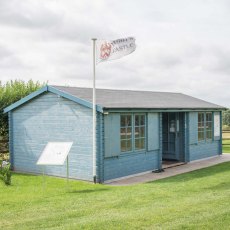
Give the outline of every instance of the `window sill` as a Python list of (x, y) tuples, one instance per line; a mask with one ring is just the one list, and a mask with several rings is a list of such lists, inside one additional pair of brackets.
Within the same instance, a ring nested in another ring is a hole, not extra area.
[(209, 140), (199, 141), (194, 145), (198, 145), (209, 144), (216, 142), (216, 140), (215, 140), (207, 139)]
[(145, 150), (141, 151), (142, 150), (138, 151), (133, 151), (120, 153), (120, 155), (116, 156), (104, 157), (105, 161), (107, 159), (113, 159), (111, 158), (116, 159), (117, 159), (130, 156), (134, 156), (142, 154), (152, 154), (160, 150), (158, 149), (149, 151)]
[(136, 151), (126, 152), (120, 153), (119, 157), (124, 157), (134, 155), (145, 154), (148, 152), (145, 150), (140, 151), (142, 150), (138, 151)]

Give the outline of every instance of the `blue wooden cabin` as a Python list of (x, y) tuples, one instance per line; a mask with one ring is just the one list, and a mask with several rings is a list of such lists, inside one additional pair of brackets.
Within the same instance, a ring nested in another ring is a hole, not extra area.
[[(222, 154), (221, 127), (221, 111), (225, 108), (193, 97), (178, 93), (121, 90), (97, 89), (97, 129), (96, 136), (97, 140), (96, 163), (98, 182), (103, 182), (146, 172), (162, 169), (162, 162), (169, 160), (177, 162), (189, 162)], [(42, 169), (36, 163), (45, 146), (48, 142), (65, 141), (74, 141), (69, 156), (69, 174), (71, 178), (93, 181), (92, 132), (92, 89), (86, 88), (55, 86), (46, 86), (4, 109), (9, 115), (10, 158), (13, 170), (22, 172), (41, 173)], [(66, 170), (65, 166), (46, 166), (45, 171), (47, 175), (65, 176)]]

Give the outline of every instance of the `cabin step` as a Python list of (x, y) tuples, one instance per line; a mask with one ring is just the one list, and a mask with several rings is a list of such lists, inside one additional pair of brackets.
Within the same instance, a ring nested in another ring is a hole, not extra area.
[(165, 169), (175, 167), (186, 164), (185, 162), (173, 162), (167, 163), (169, 162), (165, 163), (162, 163), (162, 169)]

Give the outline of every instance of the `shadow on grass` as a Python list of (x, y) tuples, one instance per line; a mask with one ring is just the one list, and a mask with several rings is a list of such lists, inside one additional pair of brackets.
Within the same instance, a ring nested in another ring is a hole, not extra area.
[[(230, 162), (226, 162), (217, 165), (211, 166), (207, 168), (200, 169), (185, 173), (181, 174), (166, 178), (161, 179), (154, 181), (148, 182), (145, 184), (153, 183), (157, 184), (166, 183), (176, 183), (182, 181), (190, 181), (195, 179), (213, 176), (217, 174), (229, 171), (230, 163)], [(180, 167), (179, 165), (178, 167)]]
[(91, 189), (77, 190), (72, 190), (67, 192), (70, 193), (80, 193), (78, 194), (85, 193), (93, 193), (98, 192), (111, 190), (107, 188), (99, 188), (101, 189), (97, 188), (99, 189)]
[(202, 188), (205, 190), (214, 190), (212, 191), (221, 190), (229, 190), (230, 188), (230, 184), (226, 182), (223, 182), (219, 184), (214, 186), (210, 186), (206, 188)]

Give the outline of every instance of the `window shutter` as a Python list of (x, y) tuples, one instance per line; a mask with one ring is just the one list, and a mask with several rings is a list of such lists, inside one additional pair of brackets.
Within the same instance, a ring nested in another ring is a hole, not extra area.
[(220, 138), (221, 132), (220, 117), (220, 112), (214, 112), (213, 121), (214, 119), (213, 124), (213, 132), (214, 140), (220, 140), (221, 136)]
[(148, 113), (147, 120), (147, 132), (148, 142), (147, 140), (148, 146), (148, 151), (158, 150), (159, 148), (159, 134), (160, 136), (159, 127), (159, 114), (157, 113)]
[(118, 114), (114, 113), (114, 114), (111, 113), (107, 115), (104, 115), (104, 138), (105, 154), (105, 158), (117, 156), (119, 156), (120, 152), (120, 114)]
[(189, 128), (188, 126), (189, 130), (189, 144), (197, 144), (198, 142), (198, 113), (196, 112), (190, 112), (189, 115)]

